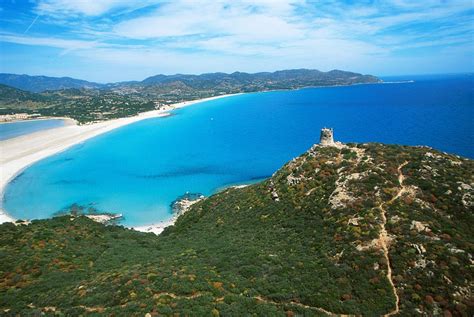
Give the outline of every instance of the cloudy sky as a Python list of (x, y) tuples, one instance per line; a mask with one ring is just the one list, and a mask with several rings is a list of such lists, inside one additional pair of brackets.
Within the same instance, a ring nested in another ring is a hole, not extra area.
[(313, 68), (322, 70), (341, 69), (383, 76), (388, 75), (465, 72), (474, 72), (474, 6), (472, 0), (358, 0), (348, 1), (322, 0), (318, 1), (292, 0), (225, 0), (221, 1), (179, 0), (168, 1), (150, 0), (133, 1), (113, 0), (1, 0), (0, 5), (0, 72), (23, 73), (34, 75), (67, 76), (102, 82), (137, 80), (157, 74), (248, 71), (252, 72), (294, 68)]

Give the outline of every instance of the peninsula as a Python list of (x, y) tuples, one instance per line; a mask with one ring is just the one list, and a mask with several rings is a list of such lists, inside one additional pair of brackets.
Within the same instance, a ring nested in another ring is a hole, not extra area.
[(474, 180), (474, 161), (442, 153), (430, 148), (375, 144), (344, 144), (334, 141), (331, 128), (322, 132), (322, 144), (315, 145), (301, 156), (290, 161), (270, 178), (260, 183), (241, 188), (231, 188), (194, 204), (160, 235), (142, 233), (116, 226), (104, 226), (85, 217), (64, 216), (46, 220), (36, 220), (28, 225), (8, 223), (1, 225), (0, 310), (7, 314), (121, 315), (138, 314), (145, 316), (184, 314), (237, 316), (255, 312), (262, 316), (415, 315), (470, 316), (474, 311), (472, 299), (472, 279)]

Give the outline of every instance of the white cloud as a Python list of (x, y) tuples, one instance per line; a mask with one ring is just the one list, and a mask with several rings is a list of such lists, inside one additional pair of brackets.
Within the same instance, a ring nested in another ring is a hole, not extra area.
[[(55, 37), (50, 34), (23, 36), (16, 34), (0, 34), (1, 41), (27, 45), (47, 46), (60, 49), (60, 54), (69, 54), (106, 65), (126, 67), (133, 65), (148, 72), (196, 72), (242, 70), (255, 71), (279, 68), (304, 67), (325, 69), (340, 68), (367, 72), (371, 69), (384, 69), (389, 61), (406, 61), (396, 56), (397, 52), (443, 45), (448, 46), (462, 45), (472, 37), (473, 28), (467, 11), (473, 8), (470, 0), (447, 1), (431, 0), (419, 1), (397, 0), (380, 0), (369, 5), (358, 3), (352, 4), (331, 0), (312, 1), (296, 0), (218, 0), (214, 1), (194, 0), (161, 1), (157, 0), (132, 1), (118, 0), (40, 0), (35, 10), (41, 17), (36, 24), (54, 24), (60, 28), (67, 27), (68, 31)], [(135, 10), (153, 5), (141, 11)], [(423, 23), (430, 25), (424, 29)]]
[(292, 1), (280, 1), (230, 2), (218, 1), (214, 2), (192, 1), (174, 1), (166, 4), (146, 16), (125, 21), (115, 26), (114, 30), (117, 35), (131, 38), (148, 39), (163, 37), (172, 37), (201, 34), (208, 37), (219, 35), (227, 36), (231, 35), (240, 36), (244, 35), (256, 39), (277, 39), (283, 36), (299, 36), (298, 24), (293, 21), (286, 21), (294, 18), (291, 5)]
[(39, 37), (23, 36), (19, 36), (12, 34), (0, 33), (0, 41), (19, 44), (34, 46), (42, 46), (51, 47), (70, 50), (77, 49), (92, 49), (97, 47), (97, 42), (93, 41), (72, 40), (68, 40), (50, 37)]
[(128, 49), (142, 49), (145, 47), (138, 45), (126, 45), (105, 43), (98, 40), (82, 40), (66, 39), (51, 37), (37, 37), (25, 35), (20, 36), (13, 34), (0, 32), (0, 42), (5, 42), (33, 46), (40, 46), (56, 48), (60, 49), (62, 55), (75, 51), (94, 51), (101, 48), (115, 49), (119, 50)]
[(40, 0), (36, 8), (37, 13), (43, 15), (55, 15), (62, 14), (77, 15), (96, 16), (104, 14), (113, 9), (122, 8), (139, 7), (136, 1), (116, 0)]

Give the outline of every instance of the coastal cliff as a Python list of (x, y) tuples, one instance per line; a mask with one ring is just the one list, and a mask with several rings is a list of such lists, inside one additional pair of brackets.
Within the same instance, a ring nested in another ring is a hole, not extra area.
[(316, 145), (299, 157), (287, 163), (268, 180), (242, 188), (231, 188), (196, 203), (159, 236), (137, 232), (117, 226), (104, 226), (84, 217), (64, 217), (35, 221), (28, 225), (6, 223), (0, 226), (0, 310), (6, 314), (19, 315), (38, 313), (76, 315), (114, 315), (134, 314), (150, 316), (173, 315), (240, 315), (255, 314), (260, 316), (333, 315), (421, 315), (469, 316), (474, 313), (472, 297), (474, 233), (472, 228), (474, 199), (474, 161), (436, 151), (430, 148), (375, 144), (346, 144)]

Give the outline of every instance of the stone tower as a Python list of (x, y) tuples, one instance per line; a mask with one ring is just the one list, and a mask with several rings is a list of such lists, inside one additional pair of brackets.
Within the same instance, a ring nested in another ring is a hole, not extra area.
[(333, 130), (332, 128), (324, 128), (321, 130), (320, 139), (320, 145), (334, 145)]

